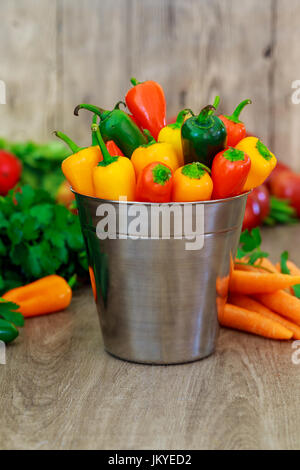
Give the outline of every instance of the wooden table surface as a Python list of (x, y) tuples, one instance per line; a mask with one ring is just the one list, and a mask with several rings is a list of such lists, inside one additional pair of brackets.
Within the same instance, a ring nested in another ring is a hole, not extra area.
[[(90, 289), (86, 287), (75, 295), (70, 308), (66, 311), (46, 317), (28, 320), (18, 340), (7, 348), (7, 364), (0, 367), (0, 449), (300, 449), (300, 408), (299, 404), (300, 366), (292, 363), (292, 342), (278, 342), (228, 330), (221, 330), (216, 353), (203, 361), (179, 366), (148, 366), (131, 364), (115, 359), (104, 352), (97, 316)], [(299, 244), (300, 226), (263, 230), (264, 248), (270, 251), (274, 260), (286, 247), (296, 261), (300, 262)]]

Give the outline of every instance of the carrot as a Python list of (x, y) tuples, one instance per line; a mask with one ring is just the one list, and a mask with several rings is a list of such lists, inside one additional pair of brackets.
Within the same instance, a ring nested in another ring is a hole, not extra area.
[[(287, 266), (290, 271), (290, 274), (294, 276), (300, 275), (300, 269), (291, 261), (287, 260)], [(281, 271), (281, 264), (277, 262), (276, 267), (280, 273)], [(294, 295), (294, 291), (292, 287), (290, 289), (289, 287), (289, 292), (293, 295)]]
[(263, 258), (257, 262), (256, 265), (259, 266), (260, 266), (274, 273), (276, 273), (278, 272), (274, 264), (267, 258)]
[(261, 272), (271, 272), (276, 273), (278, 272), (276, 268), (270, 260), (266, 258), (263, 258), (256, 261), (254, 265), (242, 264), (248, 262), (248, 258), (247, 257), (243, 257), (243, 258), (235, 260), (235, 266), (234, 264), (235, 269), (244, 270), (244, 271)]
[(230, 280), (229, 288), (231, 292), (235, 292), (245, 294), (270, 293), (275, 291), (281, 289), (300, 283), (300, 276), (292, 276), (279, 273), (275, 273), (249, 272), (237, 270), (233, 270)]
[(294, 323), (293, 323), (274, 312), (259, 302), (245, 295), (237, 294), (232, 294), (229, 299), (229, 302), (239, 307), (259, 313), (266, 317), (279, 323), (288, 329), (293, 332), (293, 339), (300, 339), (300, 327)]
[(282, 289), (272, 294), (261, 294), (255, 295), (255, 299), (259, 301), (272, 310), (289, 319), (298, 325), (300, 325), (300, 299), (297, 298), (288, 293), (284, 292)]
[(227, 303), (219, 316), (219, 321), (222, 326), (232, 328), (273, 339), (290, 339), (293, 335), (292, 331), (289, 330), (280, 324), (256, 312), (252, 311)]
[(287, 263), (287, 267), (289, 268), (291, 275), (300, 275), (300, 270), (293, 262), (288, 260)]
[(222, 277), (218, 276), (216, 282), (216, 290), (218, 295), (222, 297), (227, 297), (228, 293), (229, 285), (229, 275)]

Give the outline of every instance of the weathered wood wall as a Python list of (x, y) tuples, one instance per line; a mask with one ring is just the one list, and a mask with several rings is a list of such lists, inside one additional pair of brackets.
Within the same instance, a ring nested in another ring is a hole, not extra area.
[(298, 23), (300, 15), (300, 0), (140, 0), (0, 0), (1, 27), (0, 32), (0, 79), (5, 81), (7, 89), (7, 105), (0, 105), (0, 136), (45, 140), (51, 138), (51, 130), (58, 128), (68, 133), (81, 144), (89, 142), (88, 131), (90, 115), (84, 112), (77, 118), (73, 114), (73, 107), (80, 102), (94, 102), (108, 108), (123, 97), (132, 75), (142, 79), (152, 78), (158, 80), (166, 90), (169, 116), (175, 114), (180, 107), (187, 106), (197, 110), (219, 93), (221, 97), (221, 110), (230, 112), (240, 100), (249, 97), (254, 101), (243, 114), (249, 129), (266, 141), (281, 159), (300, 169), (300, 105), (291, 104), (292, 82), (300, 77), (300, 62), (299, 58), (300, 30)]

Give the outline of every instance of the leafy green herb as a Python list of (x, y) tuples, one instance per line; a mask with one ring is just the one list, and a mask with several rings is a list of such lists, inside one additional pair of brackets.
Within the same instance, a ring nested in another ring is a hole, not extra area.
[(0, 297), (0, 340), (8, 343), (14, 340), (19, 334), (17, 327), (24, 327), (24, 318), (22, 314), (16, 310), (18, 310), (20, 306), (16, 304)]
[(61, 161), (71, 154), (62, 143), (54, 141), (44, 144), (39, 144), (31, 141), (23, 142), (11, 142), (4, 139), (0, 139), (0, 149), (9, 151), (15, 155), (21, 160), (23, 168), (21, 178), (21, 184), (27, 184), (36, 189), (42, 188), (49, 192), (53, 198), (56, 196), (57, 190), (64, 178), (61, 168)]
[[(281, 272), (284, 274), (291, 274), (290, 270), (287, 265), (287, 262), (289, 258), (289, 254), (288, 251), (284, 251), (281, 255), (280, 266)], [(298, 298), (300, 298), (300, 284), (298, 284), (293, 286), (294, 295)]]
[(5, 299), (1, 298), (0, 299), (0, 317), (9, 322), (14, 324), (16, 326), (23, 327), (24, 325), (24, 319), (23, 315), (19, 312), (16, 311), (19, 309), (19, 305), (16, 304), (12, 302), (6, 301)]
[(264, 220), (264, 224), (271, 226), (278, 224), (293, 224), (298, 222), (296, 211), (292, 206), (291, 208), (289, 201), (287, 200), (280, 199), (274, 196), (270, 196), (270, 212), (268, 216)]
[[(257, 261), (267, 257), (270, 255), (266, 252), (262, 251), (260, 247), (262, 241), (260, 231), (258, 227), (249, 232), (250, 231), (246, 230), (241, 234), (240, 239), (240, 244), (238, 248), (237, 254), (237, 258), (241, 259), (245, 257), (247, 258), (247, 262), (243, 262), (242, 264), (246, 264), (254, 266)], [(259, 264), (255, 266), (259, 267)]]
[(76, 273), (79, 280), (87, 277), (88, 266), (84, 244), (79, 222), (78, 216), (73, 214), (64, 206), (56, 204), (50, 195), (45, 190), (36, 190), (26, 185), (21, 187), (21, 191), (15, 194), (11, 190), (6, 197), (0, 197), (0, 295), (8, 290), (28, 283), (47, 275), (56, 273), (69, 280)]

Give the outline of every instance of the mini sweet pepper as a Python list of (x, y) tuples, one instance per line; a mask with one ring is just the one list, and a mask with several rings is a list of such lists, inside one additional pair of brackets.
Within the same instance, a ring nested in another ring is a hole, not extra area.
[(235, 147), (239, 141), (246, 137), (246, 129), (244, 124), (239, 118), (241, 112), (247, 104), (251, 104), (253, 102), (249, 99), (246, 99), (239, 104), (236, 108), (232, 115), (220, 115), (219, 117), (225, 125), (227, 133), (227, 145), (230, 147)]
[(243, 189), (251, 168), (251, 161), (249, 156), (245, 152), (231, 147), (218, 153), (214, 158), (212, 166), (211, 175), (213, 182), (213, 199), (218, 199), (236, 196), (242, 193), (244, 189)]
[(183, 150), (182, 146), (181, 133), (181, 128), (184, 122), (188, 115), (192, 115), (191, 110), (187, 109), (183, 109), (185, 110), (180, 111), (177, 117), (175, 122), (167, 125), (160, 130), (158, 137), (158, 142), (162, 142), (171, 144), (176, 152), (179, 164), (179, 166), (183, 166), (184, 164)]
[(75, 107), (74, 115), (78, 115), (80, 109), (87, 109), (100, 117), (100, 129), (102, 137), (104, 141), (113, 140), (115, 143), (121, 150), (126, 157), (130, 158), (134, 150), (139, 146), (147, 143), (147, 139), (131, 117), (124, 111), (118, 108), (121, 102), (118, 102), (112, 111), (108, 111), (93, 105), (87, 104), (81, 104)]
[(103, 158), (99, 147), (92, 145), (91, 147), (83, 148), (78, 147), (69, 137), (59, 131), (55, 131), (54, 134), (65, 142), (69, 146), (73, 153), (73, 154), (62, 161), (62, 170), (71, 187), (77, 192), (89, 196), (94, 196), (92, 174), (93, 168), (97, 166), (98, 162)]
[(136, 180), (134, 168), (130, 159), (123, 156), (111, 156), (106, 148), (99, 129), (99, 125), (93, 124), (92, 129), (96, 136), (103, 156), (103, 160), (99, 162), (97, 166), (93, 170), (93, 181), (95, 196), (102, 199), (119, 200), (120, 197), (127, 197), (128, 202), (134, 200), (136, 188)]
[(68, 307), (72, 298), (72, 289), (65, 279), (57, 275), (50, 275), (45, 277), (24, 286), (18, 287), (11, 290), (4, 294), (3, 297), (5, 300), (13, 302), (19, 305), (19, 311), (25, 317), (31, 317), (56, 312), (64, 309)]
[(227, 142), (227, 132), (224, 124), (218, 117), (213, 114), (217, 107), (219, 102), (219, 98), (217, 95), (213, 106), (209, 105), (202, 109), (202, 110), (198, 116), (193, 116), (186, 120), (182, 126), (181, 131), (183, 148), (184, 160), (186, 164), (195, 161), (197, 161), (211, 167), (213, 158), (217, 153), (226, 148)]
[(127, 93), (125, 99), (128, 108), (136, 121), (141, 128), (149, 130), (156, 140), (160, 131), (166, 124), (166, 102), (163, 90), (161, 86), (157, 82), (149, 80), (144, 82), (138, 82), (135, 78), (131, 78), (131, 82), (133, 86)]
[(266, 179), (275, 167), (277, 162), (276, 158), (264, 144), (257, 137), (251, 136), (243, 139), (237, 144), (235, 148), (243, 151), (250, 157), (251, 161), (251, 168), (243, 189), (244, 191), (248, 191), (252, 189), (261, 185)]
[(141, 146), (133, 152), (131, 159), (133, 166), (134, 166), (137, 178), (145, 166), (152, 162), (159, 162), (164, 164), (170, 167), (174, 171), (180, 166), (178, 161), (177, 154), (173, 146), (169, 143), (157, 142), (154, 138), (149, 132), (150, 131), (145, 130), (146, 135), (148, 136), (149, 142), (146, 144)]
[(173, 172), (168, 166), (159, 162), (152, 162), (143, 169), (140, 174), (137, 183), (136, 200), (144, 202), (153, 202), (162, 203), (171, 201), (171, 197), (173, 182)]
[(209, 200), (211, 197), (213, 189), (213, 183), (209, 173), (209, 169), (199, 162), (193, 162), (177, 169), (174, 174), (172, 201), (181, 202), (198, 201)]

